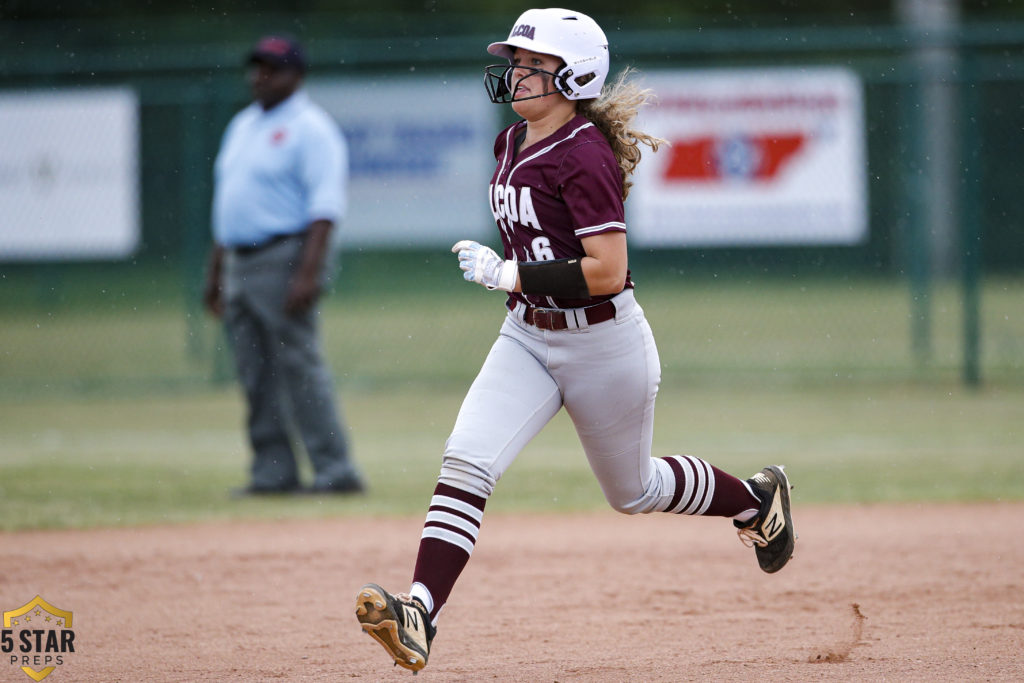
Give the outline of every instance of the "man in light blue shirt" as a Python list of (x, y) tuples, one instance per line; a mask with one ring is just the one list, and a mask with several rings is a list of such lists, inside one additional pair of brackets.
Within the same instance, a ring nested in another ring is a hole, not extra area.
[[(252, 495), (310, 490), (321, 493), (361, 492), (365, 486), (349, 456), (347, 440), (334, 395), (333, 380), (318, 346), (315, 307), (328, 277), (332, 231), (340, 223), (346, 209), (347, 153), (344, 139), (336, 123), (300, 89), (307, 63), (301, 46), (290, 38), (271, 36), (261, 39), (249, 56), (248, 80), (255, 101), (236, 115), (225, 131), (214, 168), (213, 242), (203, 300), (209, 311), (223, 319), (248, 404), (248, 433), (253, 455), (250, 482), (240, 493)], [(316, 472), (311, 489), (302, 488), (294, 448), (301, 442)]]

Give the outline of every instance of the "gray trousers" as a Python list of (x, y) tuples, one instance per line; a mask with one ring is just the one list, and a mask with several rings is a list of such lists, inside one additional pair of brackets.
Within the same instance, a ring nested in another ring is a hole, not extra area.
[(660, 361), (652, 331), (630, 288), (615, 297), (615, 319), (572, 331), (545, 331), (522, 322), (523, 306), (507, 314), (501, 331), (464, 401), (445, 449), (439, 481), (486, 498), (520, 452), (564, 406), (573, 422), (590, 465), (610, 505), (618, 511), (630, 514), (667, 510), (677, 487), (671, 467), (663, 458), (651, 458), (655, 402), (661, 378)]
[(243, 255), (228, 250), (225, 255), (223, 283), (225, 310), (223, 320), (236, 363), (238, 375), (248, 403), (248, 433), (252, 450), (251, 485), (260, 488), (292, 488), (299, 485), (299, 470), (294, 448), (300, 444), (305, 449), (315, 473), (314, 486), (330, 486), (357, 475), (348, 454), (348, 443), (334, 394), (333, 379), (320, 351), (317, 326), (318, 312), (315, 306), (299, 316), (285, 315), (284, 307), (291, 277), (300, 260), (304, 243), (301, 236), (279, 242), (257, 252)]

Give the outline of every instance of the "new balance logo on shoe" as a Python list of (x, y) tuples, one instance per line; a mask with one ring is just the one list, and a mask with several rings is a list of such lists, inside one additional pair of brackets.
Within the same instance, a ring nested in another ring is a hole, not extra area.
[(406, 632), (410, 640), (415, 642), (423, 652), (427, 652), (429, 648), (429, 643), (426, 631), (423, 625), (423, 621), (425, 617), (418, 608), (403, 604), (404, 616), (403, 620), (406, 628)]
[(785, 528), (785, 520), (782, 510), (781, 497), (777, 490), (773, 497), (772, 506), (769, 512), (769, 516), (762, 525), (763, 534), (766, 541), (770, 542), (776, 538)]

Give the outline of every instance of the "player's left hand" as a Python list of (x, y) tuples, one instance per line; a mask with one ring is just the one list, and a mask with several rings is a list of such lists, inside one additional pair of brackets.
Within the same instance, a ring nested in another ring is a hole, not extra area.
[(517, 282), (518, 270), (516, 261), (504, 260), (492, 249), (470, 240), (463, 240), (456, 243), (452, 248), (452, 252), (458, 255), (460, 268), (464, 271), (464, 280), (480, 283), (491, 290), (496, 289), (507, 291), (513, 291)]

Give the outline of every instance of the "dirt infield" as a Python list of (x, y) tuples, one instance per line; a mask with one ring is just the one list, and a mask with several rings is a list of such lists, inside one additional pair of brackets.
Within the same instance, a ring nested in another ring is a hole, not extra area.
[[(1024, 671), (1024, 549), (1012, 521), (1024, 515), (1024, 504), (1014, 504), (797, 507), (794, 518), (800, 536), (794, 561), (776, 576), (759, 572), (752, 552), (740, 545), (727, 521), (659, 515), (630, 518), (610, 512), (557, 517), (488, 515), (473, 558), (444, 613), (429, 664), (415, 681), (589, 681), (1022, 680)], [(46, 681), (412, 681), (410, 672), (392, 667), (382, 648), (360, 632), (353, 615), (355, 592), (370, 579), (399, 591), (407, 589), (422, 519), (395, 520), (344, 519), (265, 523), (226, 523), (134, 529), (0, 534), (3, 557), (0, 597), (3, 610), (14, 610), (37, 595), (74, 615), (75, 649)], [(4, 659), (0, 681), (30, 681), (21, 670)]]

